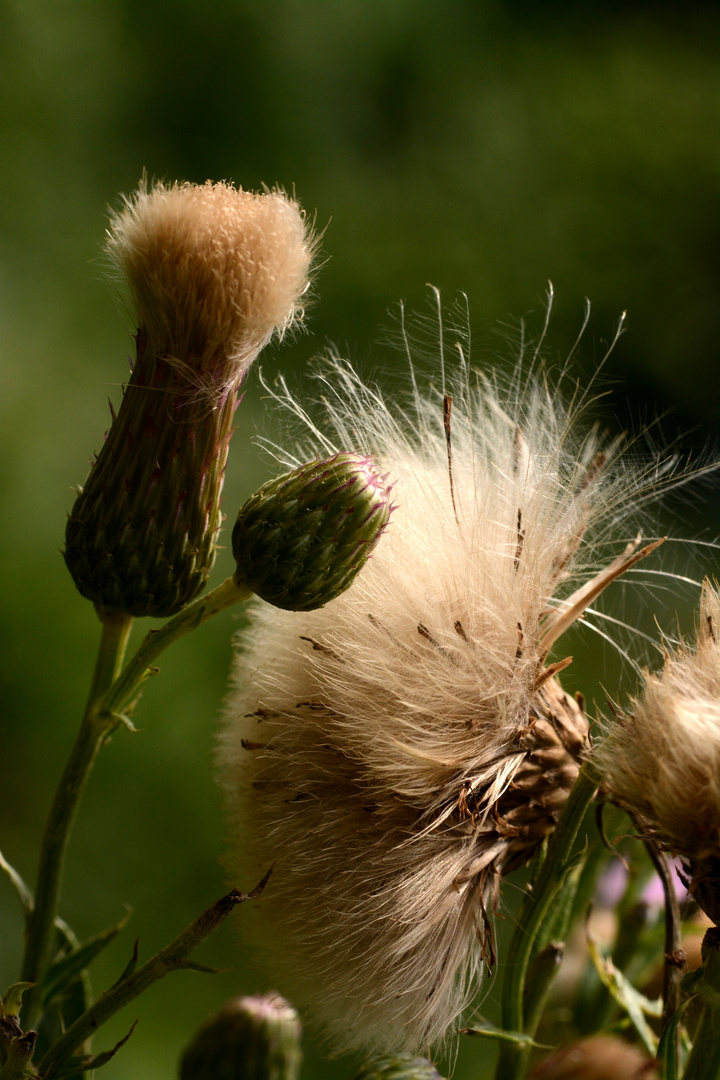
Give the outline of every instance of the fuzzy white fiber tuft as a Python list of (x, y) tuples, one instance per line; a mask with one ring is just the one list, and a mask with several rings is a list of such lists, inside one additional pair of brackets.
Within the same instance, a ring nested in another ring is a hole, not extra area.
[(299, 205), (279, 190), (258, 194), (238, 189), (225, 182), (155, 184), (149, 192), (144, 181), (112, 220), (105, 247), (111, 260), (128, 282), (141, 327), (155, 355), (174, 364), (189, 382), (212, 399), (219, 399), (238, 386), (249, 365), (275, 332), (281, 335), (302, 312), (301, 299), (308, 288), (310, 264), (317, 245)]
[[(252, 912), (244, 906), (241, 926), (282, 992), (325, 1027), (337, 1048), (419, 1049), (442, 1040), (477, 990), (477, 975), (493, 953), (490, 918), (503, 874), (526, 861), (558, 817), (586, 747), (587, 725), (581, 706), (565, 694), (555, 676), (566, 655), (551, 663), (549, 649), (608, 583), (649, 550), (626, 542), (632, 505), (657, 481), (657, 471), (633, 468), (585, 424), (586, 398), (564, 404), (560, 387), (520, 365), (504, 387), (469, 367), (459, 338), (453, 372), (436, 370), (437, 388), (421, 392), (414, 369), (406, 400), (387, 401), (341, 360), (332, 361), (321, 382), (326, 419), (311, 426), (306, 456), (355, 447), (373, 455), (395, 483), (396, 511), (374, 555), (347, 593), (318, 611), (292, 614), (256, 602), (250, 627), (240, 640), (217, 760), (230, 823), (226, 868), (232, 883), (254, 881), (274, 865), (269, 884)], [(304, 418), (305, 412), (283, 390), (281, 402)]]
[(686, 644), (667, 654), (661, 673), (645, 672), (643, 692), (631, 702), (627, 713), (608, 725), (606, 738), (596, 746), (593, 756), (605, 780), (604, 785), (608, 795), (635, 815), (639, 823), (675, 854), (694, 864), (720, 860), (720, 591), (707, 581), (703, 588), (694, 648)]

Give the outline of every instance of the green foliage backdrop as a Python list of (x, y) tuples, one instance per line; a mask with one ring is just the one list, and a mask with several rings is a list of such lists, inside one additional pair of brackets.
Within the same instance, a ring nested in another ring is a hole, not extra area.
[[(714, 4), (486, 2), (482, 0), (84, 0), (0, 0), (0, 597), (0, 847), (32, 882), (40, 829), (83, 702), (97, 637), (94, 612), (74, 591), (60, 555), (66, 514), (108, 423), (106, 396), (118, 402), (130, 347), (130, 317), (105, 284), (99, 250), (108, 205), (135, 186), (144, 168), (151, 178), (234, 181), (247, 187), (282, 184), (328, 229), (307, 334), (262, 359), (266, 371), (300, 372), (329, 339), (363, 363), (391, 304), (423, 305), (426, 282), (469, 296), (481, 363), (504, 349), (492, 326), (541, 307), (548, 278), (559, 296), (551, 337), (561, 354), (575, 338), (586, 294), (595, 303), (590, 338), (600, 345), (625, 307), (629, 326), (606, 371), (621, 387), (613, 405), (620, 426), (646, 401), (652, 411), (677, 410), (669, 427), (694, 428), (697, 444), (715, 437), (720, 396), (718, 372), (719, 129), (718, 10)], [(217, 859), (223, 831), (208, 759), (237, 617), (230, 614), (172, 651), (138, 711), (138, 736), (120, 732), (101, 756), (72, 845), (63, 914), (85, 936), (118, 919), (127, 901), (135, 910), (131, 926), (98, 969), (97, 985), (115, 980), (138, 932), (143, 956), (159, 947), (224, 890)], [(131, 1043), (102, 1073), (107, 1080), (171, 1080), (180, 1048), (201, 1018), (239, 988), (255, 984), (227, 927), (200, 959), (235, 969), (222, 976), (176, 975), (157, 987), (101, 1037), (103, 1045), (141, 1019)], [(225, 499), (228, 516), (272, 468), (251, 443), (257, 426), (269, 428), (255, 376), (240, 411)], [(20, 918), (7, 883), (0, 880), (0, 983), (18, 977)], [(349, 1076), (350, 1065), (318, 1065), (310, 1048), (306, 1076)], [(475, 1044), (462, 1050), (456, 1077), (477, 1076)], [(697, 532), (703, 521), (688, 507), (674, 531)], [(383, 350), (375, 361), (387, 378), (401, 361)], [(225, 551), (217, 578), (231, 568)]]

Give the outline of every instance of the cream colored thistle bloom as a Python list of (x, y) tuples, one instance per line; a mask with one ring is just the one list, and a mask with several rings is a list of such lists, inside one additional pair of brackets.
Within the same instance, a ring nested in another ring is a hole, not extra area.
[(664, 667), (659, 674), (645, 673), (642, 695), (632, 701), (627, 715), (622, 714), (608, 726), (606, 738), (595, 748), (594, 757), (603, 776), (607, 795), (631, 812), (640, 826), (686, 862), (698, 900), (716, 923), (720, 921), (720, 593), (717, 586), (705, 582), (702, 593), (694, 648), (686, 644), (666, 656)]
[(144, 181), (111, 221), (105, 249), (129, 290), (137, 314), (136, 354), (131, 377), (103, 446), (73, 506), (67, 526), (65, 559), (79, 592), (105, 612), (123, 612), (135, 616), (166, 617), (180, 610), (202, 591), (212, 570), (222, 518), (220, 500), (240, 387), (250, 365), (275, 332), (280, 337), (300, 314), (316, 243), (300, 206), (281, 192), (253, 193), (222, 183), (155, 185), (149, 191)]
[[(341, 361), (332, 362), (323, 382), (326, 422), (312, 427), (312, 454), (359, 446), (393, 477), (397, 508), (371, 560), (347, 592), (318, 611), (294, 614), (256, 603), (249, 630), (241, 637), (217, 760), (229, 815), (228, 873), (232, 881), (252, 880), (275, 867), (253, 918), (243, 909), (243, 932), (260, 950), (276, 986), (329, 1031), (336, 1046), (415, 1050), (442, 1040), (473, 994), (479, 970), (494, 959), (490, 919), (503, 874), (524, 863), (556, 822), (587, 746), (587, 721), (580, 703), (564, 692), (555, 674), (571, 661), (561, 649), (551, 662), (550, 649), (606, 585), (650, 550), (618, 542), (637, 494), (657, 477), (639, 476), (601, 444), (596, 429), (581, 431), (582, 403), (566, 408), (556, 387), (519, 369), (505, 390), (468, 368), (461, 348), (449, 391), (419, 391), (413, 370), (410, 399), (388, 403)], [(599, 569), (602, 547), (616, 557)], [(288, 394), (283, 403), (306, 417)]]
[(203, 185), (156, 183), (149, 192), (144, 182), (112, 219), (106, 242), (107, 253), (130, 287), (141, 335), (148, 336), (143, 348), (154, 357), (162, 358), (213, 404), (239, 385), (248, 367), (274, 334), (280, 335), (301, 315), (303, 298), (308, 289), (310, 267), (317, 243), (297, 203), (280, 191), (255, 193), (221, 182), (208, 182)]

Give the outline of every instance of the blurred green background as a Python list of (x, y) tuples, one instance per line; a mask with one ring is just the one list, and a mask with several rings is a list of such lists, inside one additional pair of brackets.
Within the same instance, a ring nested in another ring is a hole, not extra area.
[[(622, 427), (673, 409), (664, 427), (691, 431), (685, 446), (716, 440), (720, 402), (718, 299), (720, 110), (719, 7), (713, 4), (433, 0), (0, 0), (0, 596), (0, 848), (32, 883), (40, 830), (86, 694), (98, 631), (92, 608), (75, 593), (61, 557), (66, 512), (109, 423), (107, 396), (118, 402), (131, 348), (129, 317), (104, 280), (99, 250), (109, 205), (135, 187), (144, 168), (152, 179), (228, 179), (249, 188), (278, 184), (292, 190), (326, 232), (308, 333), (263, 357), (263, 368), (297, 376), (330, 339), (367, 369), (389, 378), (402, 361), (374, 343), (395, 301), (422, 308), (430, 281), (450, 300), (461, 288), (469, 295), (479, 364), (507, 351), (495, 328), (531, 311), (530, 325), (540, 326), (546, 282), (552, 278), (558, 298), (549, 338), (559, 357), (573, 342), (588, 295), (594, 312), (581, 360), (590, 371), (622, 310), (628, 309), (628, 328), (607, 365), (609, 423)], [(223, 831), (208, 759), (238, 617), (229, 613), (171, 651), (136, 714), (140, 735), (119, 734), (104, 752), (89, 786), (70, 854), (63, 913), (80, 935), (90, 935), (134, 908), (131, 926), (95, 970), (98, 988), (116, 979), (137, 933), (146, 958), (224, 891), (217, 860)], [(233, 970), (216, 978), (187, 972), (169, 977), (101, 1033), (101, 1049), (140, 1019), (130, 1043), (102, 1073), (105, 1080), (172, 1080), (179, 1051), (200, 1019), (238, 989), (258, 988), (228, 926), (198, 958)], [(272, 432), (254, 375), (239, 417), (225, 497), (227, 516), (273, 469), (252, 441), (257, 428)], [(21, 921), (8, 883), (0, 879), (0, 984), (18, 978)], [(711, 539), (717, 526), (717, 496), (706, 490), (704, 506), (693, 496), (674, 506), (664, 530)], [(573, 676), (592, 696), (598, 683), (617, 684), (609, 647)], [(718, 570), (713, 551), (676, 549), (676, 563), (691, 577)], [(322, 1063), (309, 1034), (305, 1077), (350, 1077), (352, 1062)], [(454, 1077), (482, 1077), (484, 1047), (463, 1043)], [(693, 589), (669, 604), (690, 610)], [(224, 551), (217, 580), (232, 570)]]

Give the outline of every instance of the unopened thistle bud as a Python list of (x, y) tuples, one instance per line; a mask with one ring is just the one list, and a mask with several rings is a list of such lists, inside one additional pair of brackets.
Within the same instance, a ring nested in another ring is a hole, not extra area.
[(263, 485), (241, 508), (232, 535), (233, 552), (237, 566), (235, 580), (238, 585), (247, 587), (264, 600), (279, 608), (302, 611), (315, 609), (334, 599), (348, 588), (367, 560), (388, 523), (392, 508), (388, 488), (369, 457), (347, 451), (327, 459), (313, 461)]
[(553, 1054), (535, 1067), (529, 1075), (528, 1080), (659, 1080), (655, 1062), (636, 1048), (617, 1038), (605, 1036), (596, 1036), (570, 1045)]
[(607, 796), (630, 812), (640, 827), (684, 861), (692, 879), (691, 890), (700, 904), (716, 924), (720, 924), (720, 591), (707, 581), (703, 588), (694, 646), (684, 645), (667, 655), (660, 674), (645, 673), (642, 694), (631, 701), (628, 711), (608, 725), (605, 738), (595, 747), (594, 754)]
[(240, 997), (229, 1002), (201, 1026), (182, 1056), (180, 1074), (181, 1080), (298, 1080), (302, 1057), (300, 1044), (301, 1026), (296, 1010), (279, 995), (272, 993), (262, 996)]
[(408, 1054), (400, 1054), (375, 1058), (362, 1068), (354, 1080), (443, 1080), (440, 1074), (432, 1063), (423, 1057), (418, 1057)]
[[(556, 676), (572, 659), (549, 651), (610, 582), (648, 551), (625, 541), (628, 517), (642, 484), (632, 469), (598, 444), (596, 428), (579, 434), (577, 418), (544, 379), (519, 373), (505, 392), (466, 366), (463, 362), (437, 378), (452, 380), (452, 394), (420, 389), (414, 371), (407, 399), (386, 404), (376, 387), (366, 387), (348, 364), (334, 360), (321, 377), (328, 416), (311, 430), (327, 453), (343, 445), (362, 445), (393, 478), (398, 502), (391, 525), (362, 574), (337, 599), (306, 615), (257, 604), (239, 652), (217, 759), (231, 826), (225, 864), (231, 880), (274, 864), (273, 876), (255, 909), (243, 911), (247, 934), (283, 992), (329, 1031), (337, 1047), (416, 1053), (445, 1038), (476, 992), (476, 976), (495, 960), (491, 921), (503, 876), (529, 859), (557, 821), (587, 749), (588, 722), (580, 702), (564, 691)], [(290, 396), (279, 400), (304, 417)]]
[(103, 610), (164, 617), (181, 609), (202, 591), (212, 567), (221, 520), (220, 497), (238, 387), (253, 360), (275, 331), (281, 335), (299, 312), (300, 299), (307, 287), (313, 243), (298, 205), (280, 192), (254, 195), (225, 183), (142, 186), (112, 221), (106, 248), (127, 283), (137, 312), (136, 361), (117, 416), (71, 513), (67, 528), (65, 559), (79, 591)]

